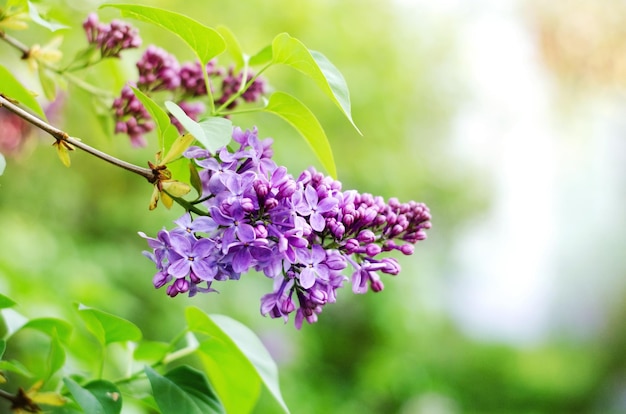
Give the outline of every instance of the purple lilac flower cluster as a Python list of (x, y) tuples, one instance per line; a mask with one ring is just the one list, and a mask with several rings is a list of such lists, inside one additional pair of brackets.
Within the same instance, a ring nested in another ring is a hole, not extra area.
[[(232, 138), (239, 147), (234, 153), (225, 147), (212, 154), (204, 149), (192, 147), (184, 154), (198, 166), (203, 192), (194, 206), (204, 208), (207, 212), (194, 218), (190, 212), (175, 221), (177, 227), (172, 230), (161, 229), (155, 239), (142, 234), (153, 251), (143, 253), (156, 263), (157, 271), (152, 282), (157, 289), (166, 286), (167, 295), (173, 297), (181, 293), (213, 292), (213, 282), (239, 279), (242, 274), (254, 269), (273, 281), (273, 291), (261, 298), (261, 314), (286, 320), (295, 312), (295, 325), (299, 329), (304, 321), (314, 323), (325, 304), (335, 302), (337, 289), (350, 279), (354, 293), (377, 292), (384, 288), (379, 273), (394, 275), (400, 273), (400, 266), (395, 258), (381, 257), (381, 253), (397, 250), (406, 255), (413, 253), (415, 243), (426, 238), (426, 230), (431, 227), (429, 210), (424, 204), (415, 202), (402, 203), (393, 198), (386, 202), (381, 198), (351, 190), (342, 191), (341, 183), (310, 168), (294, 179), (285, 167), (276, 165), (272, 158), (271, 139), (259, 140), (256, 129), (245, 131), (235, 128)], [(349, 278), (343, 275), (349, 265), (351, 269)]]
[(124, 133), (130, 136), (132, 146), (137, 147), (145, 147), (147, 143), (143, 135), (154, 129), (154, 124), (147, 110), (135, 95), (129, 85), (125, 85), (121, 92), (121, 96), (114, 100), (112, 108), (114, 112), (115, 124), (115, 133)]
[(87, 36), (89, 44), (96, 45), (100, 50), (102, 58), (111, 57), (120, 57), (120, 52), (126, 49), (137, 48), (141, 46), (141, 38), (139, 37), (137, 29), (121, 21), (115, 20), (108, 24), (99, 22), (97, 14), (91, 13), (83, 23), (83, 27)]
[[(161, 91), (168, 91), (172, 97), (188, 116), (195, 120), (206, 110), (205, 104), (196, 99), (207, 95), (206, 84), (203, 77), (202, 68), (200, 62), (187, 62), (180, 64), (176, 58), (163, 49), (150, 44), (136, 65), (139, 76), (136, 86), (144, 93), (149, 94)], [(214, 100), (218, 106), (228, 103), (227, 109), (231, 110), (237, 106), (240, 101), (249, 102), (255, 102), (259, 101), (266, 88), (264, 82), (256, 78), (252, 83), (237, 99), (231, 100), (235, 94), (239, 92), (244, 75), (240, 73), (236, 75), (231, 68), (225, 75), (225, 70), (216, 66), (216, 62), (212, 60), (207, 63), (206, 68), (207, 73), (212, 82), (221, 85), (221, 96)], [(129, 106), (128, 98), (122, 90), (122, 95), (114, 104), (113, 108), (116, 114), (116, 124), (132, 122), (139, 124), (144, 114), (141, 110), (137, 112), (138, 119), (134, 122), (129, 120), (133, 117), (133, 113), (124, 113), (123, 119), (117, 116), (121, 109)], [(171, 117), (172, 122), (182, 134), (183, 127), (175, 118)], [(131, 128), (116, 127), (116, 132), (126, 133)], [(130, 135), (133, 143), (144, 142), (143, 138), (139, 139)], [(211, 89), (212, 95), (216, 92)], [(149, 129), (141, 133), (147, 133)]]

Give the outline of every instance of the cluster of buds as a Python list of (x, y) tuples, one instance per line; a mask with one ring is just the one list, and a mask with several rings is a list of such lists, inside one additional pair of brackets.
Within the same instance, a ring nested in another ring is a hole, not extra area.
[(140, 47), (142, 42), (137, 30), (131, 26), (121, 21), (115, 20), (108, 24), (99, 22), (97, 14), (91, 13), (83, 23), (83, 27), (90, 45), (95, 45), (100, 50), (102, 58), (111, 57), (120, 58), (120, 52), (127, 49), (136, 48)]
[[(138, 75), (137, 88), (147, 94), (166, 90), (191, 119), (197, 120), (200, 115), (204, 113), (206, 108), (203, 102), (197, 99), (207, 96), (207, 90), (200, 62), (187, 62), (180, 64), (176, 58), (163, 49), (150, 45), (136, 64)], [(225, 104), (227, 109), (231, 110), (237, 106), (239, 102), (258, 102), (265, 91), (265, 84), (261, 79), (255, 79), (242, 93), (243, 72), (235, 75), (232, 68), (227, 71), (216, 66), (216, 62), (212, 60), (207, 63), (206, 70), (212, 85), (219, 84), (221, 89), (220, 96), (214, 101), (218, 106)], [(128, 107), (127, 98), (122, 90), (122, 96), (116, 100), (114, 107), (117, 125), (130, 122), (134, 125), (141, 125), (145, 110), (137, 111), (137, 120), (131, 121), (133, 113), (124, 113), (124, 117), (120, 118), (117, 114), (120, 105)], [(143, 138), (138, 139), (136, 135), (130, 135), (130, 129), (116, 128), (116, 132), (128, 133), (133, 143), (144, 142)], [(183, 133), (182, 126), (171, 116), (172, 123)], [(151, 130), (147, 129), (140, 132), (144, 134)], [(211, 90), (213, 96), (215, 91)]]
[[(304, 321), (314, 323), (325, 304), (335, 302), (337, 289), (350, 279), (354, 293), (377, 292), (385, 288), (379, 274), (397, 275), (401, 268), (395, 257), (381, 257), (385, 252), (398, 251), (405, 255), (413, 254), (415, 243), (426, 238), (426, 230), (431, 227), (429, 210), (424, 204), (415, 202), (401, 203), (396, 199), (387, 200), (351, 190), (342, 192), (341, 183), (310, 168), (302, 173), (297, 179), (288, 174), (285, 167), (276, 165), (272, 158), (271, 139), (259, 140), (256, 129), (245, 132), (235, 128), (232, 139), (240, 146), (234, 152), (225, 147), (213, 154), (195, 146), (185, 151), (185, 156), (196, 163), (203, 193), (195, 204), (195, 219), (190, 212), (175, 221), (177, 227), (171, 230), (162, 229), (154, 239), (143, 234), (152, 250), (143, 253), (156, 263), (157, 271), (152, 282), (157, 289), (166, 286), (167, 295), (174, 297), (184, 292), (192, 296), (199, 292), (212, 292), (216, 281), (237, 280), (246, 272), (254, 270), (273, 280), (273, 291), (261, 297), (261, 314), (286, 320), (295, 312), (295, 325), (299, 329)], [(349, 278), (343, 273), (350, 267)]]

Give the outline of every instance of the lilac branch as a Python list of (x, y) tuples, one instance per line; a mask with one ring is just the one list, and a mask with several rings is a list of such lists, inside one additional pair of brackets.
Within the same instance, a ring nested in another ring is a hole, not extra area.
[(0, 107), (4, 107), (32, 125), (51, 135), (55, 140), (65, 142), (82, 150), (94, 156), (121, 168), (139, 175), (145, 178), (151, 183), (157, 182), (158, 174), (151, 169), (140, 167), (122, 160), (116, 158), (94, 148), (84, 143), (78, 139), (71, 137), (65, 132), (51, 125), (21, 108), (6, 97), (0, 94)]

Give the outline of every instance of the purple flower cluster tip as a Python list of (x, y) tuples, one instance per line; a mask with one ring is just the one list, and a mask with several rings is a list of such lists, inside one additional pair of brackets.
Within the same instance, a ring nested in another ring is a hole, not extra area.
[[(185, 62), (180, 64), (175, 56), (156, 46), (150, 44), (136, 64), (138, 75), (137, 88), (146, 94), (162, 91), (168, 91), (172, 98), (191, 119), (196, 120), (206, 109), (205, 104), (197, 99), (207, 96), (206, 82), (204, 78), (201, 64), (197, 62)], [(259, 101), (266, 88), (264, 82), (257, 77), (242, 94), (235, 99), (231, 99), (239, 92), (244, 80), (243, 73), (235, 74), (232, 68), (227, 72), (223, 69), (216, 66), (216, 62), (212, 60), (207, 63), (205, 67), (212, 85), (217, 84), (221, 87), (220, 96), (214, 100), (218, 106), (226, 104), (227, 109), (232, 110), (242, 101), (251, 103)], [(124, 123), (141, 124), (143, 113), (136, 113), (140, 117), (132, 122), (133, 112), (126, 112), (122, 120), (118, 115), (120, 102), (127, 102), (123, 89), (122, 95), (114, 106), (116, 124)], [(116, 128), (116, 132), (129, 134), (133, 145), (146, 142), (141, 135), (131, 135), (130, 131), (140, 132), (137, 128)], [(181, 134), (184, 130), (182, 126), (174, 117), (170, 117), (171, 121), (178, 129)], [(254, 75), (248, 72), (248, 80)], [(149, 132), (148, 129), (140, 133)], [(216, 92), (212, 89), (212, 95)]]
[(111, 57), (120, 57), (120, 52), (127, 49), (136, 48), (140, 47), (142, 42), (137, 30), (131, 26), (121, 21), (115, 20), (108, 24), (99, 22), (98, 16), (92, 12), (83, 23), (83, 27), (85, 31), (89, 44), (96, 45), (100, 50), (102, 58)]
[(299, 329), (304, 322), (314, 323), (325, 305), (336, 301), (336, 290), (349, 280), (354, 293), (377, 292), (384, 289), (380, 274), (398, 275), (400, 266), (394, 257), (381, 257), (383, 253), (396, 250), (406, 255), (412, 254), (416, 243), (426, 238), (426, 230), (431, 227), (429, 210), (424, 204), (415, 202), (401, 203), (395, 198), (388, 200), (352, 190), (342, 191), (341, 183), (310, 168), (294, 179), (285, 167), (276, 165), (272, 158), (271, 139), (259, 140), (256, 129), (245, 131), (235, 128), (232, 136), (239, 149), (231, 151), (225, 147), (213, 154), (202, 148), (192, 147), (184, 154), (197, 165), (204, 192), (195, 204), (196, 212), (203, 208), (203, 215), (187, 213), (176, 221), (174, 230), (160, 230), (155, 239), (140, 233), (147, 240), (151, 250), (143, 253), (156, 264), (157, 271), (152, 282), (156, 288), (166, 287), (167, 294), (172, 297), (182, 293), (192, 296), (200, 292), (212, 292), (216, 281), (237, 280), (245, 273), (254, 270), (273, 280), (273, 290), (261, 298), (261, 314), (286, 320), (294, 313), (295, 325)]

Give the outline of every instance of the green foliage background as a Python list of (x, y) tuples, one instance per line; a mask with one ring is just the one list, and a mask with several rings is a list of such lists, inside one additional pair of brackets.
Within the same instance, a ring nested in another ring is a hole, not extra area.
[[(76, 151), (69, 171), (59, 163), (48, 137), (35, 133), (18, 159), (10, 159), (0, 183), (0, 291), (20, 304), (19, 311), (31, 316), (58, 315), (71, 318), (72, 303), (79, 302), (128, 318), (141, 327), (147, 339), (167, 340), (184, 324), (183, 309), (191, 304), (210, 312), (227, 314), (247, 324), (264, 340), (279, 364), (283, 394), (293, 413), (428, 413), (435, 406), (447, 412), (557, 413), (592, 411), (598, 404), (616, 354), (607, 351), (621, 340), (612, 337), (594, 344), (555, 343), (529, 349), (518, 349), (496, 344), (477, 343), (463, 336), (439, 307), (453, 263), (448, 260), (457, 232), (488, 205), (489, 193), (478, 172), (458, 162), (448, 151), (451, 115), (465, 99), (463, 79), (455, 65), (454, 23), (433, 25), (428, 21), (406, 22), (387, 1), (363, 0), (294, 2), (285, 0), (211, 1), (188, 0), (184, 2), (141, 2), (184, 13), (210, 26), (225, 25), (237, 35), (245, 51), (252, 54), (270, 42), (275, 35), (285, 30), (314, 50), (322, 51), (343, 73), (352, 92), (353, 116), (365, 136), (359, 136), (337, 109), (307, 79), (287, 69), (272, 70), (268, 75), (271, 85), (300, 97), (317, 115), (327, 132), (343, 186), (387, 197), (427, 202), (434, 217), (428, 240), (417, 246), (415, 256), (400, 259), (404, 270), (397, 279), (386, 278), (384, 292), (357, 297), (345, 288), (337, 303), (327, 307), (316, 324), (299, 330), (259, 315), (259, 297), (272, 288), (267, 279), (255, 274), (218, 286), (221, 293), (171, 299), (152, 288), (153, 264), (141, 256), (146, 242), (135, 234), (140, 230), (152, 235), (181, 215), (181, 210), (147, 212), (151, 187), (141, 179)], [(72, 88), (62, 97), (66, 115), (52, 118), (58, 126), (104, 151), (142, 165), (154, 157), (155, 146), (140, 150), (131, 149), (125, 137), (111, 135), (112, 126), (102, 122), (86, 93)], [(317, 160), (291, 127), (266, 114), (232, 119), (237, 125), (259, 125), (260, 135), (275, 138), (275, 159), (296, 175)], [(128, 73), (134, 74), (131, 56), (139, 57), (139, 51), (126, 53), (127, 63), (107, 62), (87, 78), (117, 95)], [(146, 45), (157, 38), (159, 46), (176, 52), (180, 61), (193, 58), (178, 39), (150, 26), (135, 22)], [(49, 14), (66, 23), (80, 21), (98, 5), (94, 2), (55, 1)], [(11, 49), (0, 45), (0, 58), (7, 67), (19, 67), (24, 79), (29, 79), (27, 67)], [(82, 30), (76, 27), (64, 34), (66, 47), (77, 50), (84, 42)], [(25, 340), (20, 350), (8, 350), (36, 365), (36, 344)], [(34, 34), (18, 34), (26, 44), (41, 43), (47, 32), (36, 29)], [(104, 21), (118, 16), (108, 8), (99, 14)], [(275, 408), (262, 402), (256, 411), (262, 413)]]

